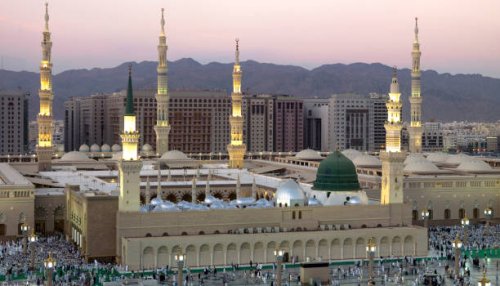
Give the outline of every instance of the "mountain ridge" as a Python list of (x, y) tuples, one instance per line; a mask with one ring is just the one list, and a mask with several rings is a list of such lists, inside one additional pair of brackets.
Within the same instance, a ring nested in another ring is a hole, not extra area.
[[(350, 93), (367, 94), (371, 92), (384, 93), (388, 91), (393, 68), (381, 63), (363, 63), (359, 62), (350, 64), (336, 63), (323, 65), (310, 69), (294, 65), (282, 65), (249, 60), (241, 62), (243, 73), (243, 90), (248, 93), (289, 94), (300, 98), (327, 97), (336, 93)], [(495, 107), (500, 104), (500, 79), (476, 74), (461, 74), (439, 73), (433, 70), (424, 70), (422, 74), (423, 120), (456, 121), (466, 120), (473, 121), (495, 121), (499, 119)], [(74, 96), (89, 96), (94, 93), (113, 92), (125, 89), (128, 65), (132, 63), (133, 71), (134, 88), (156, 88), (156, 61), (143, 61), (141, 62), (126, 62), (111, 68), (74, 69), (53, 75), (54, 97), (54, 114), (57, 119), (62, 119), (64, 111), (64, 101)], [(211, 62), (203, 65), (191, 58), (185, 58), (169, 63), (169, 90), (184, 89), (221, 89), (230, 92), (232, 85), (232, 63)], [(30, 118), (34, 120), (38, 107), (38, 98), (39, 74), (34, 72), (0, 70), (0, 89), (21, 89), (30, 93)], [(404, 118), (408, 120), (409, 106), (408, 98), (411, 84), (410, 69), (405, 68), (397, 70), (402, 93)]]

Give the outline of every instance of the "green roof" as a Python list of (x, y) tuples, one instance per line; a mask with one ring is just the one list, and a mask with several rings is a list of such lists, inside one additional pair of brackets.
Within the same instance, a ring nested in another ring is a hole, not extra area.
[(360, 189), (360, 187), (354, 163), (339, 151), (335, 151), (323, 160), (320, 164), (317, 171), (317, 176), (312, 189), (322, 191), (356, 191)]
[(129, 69), (128, 86), (127, 90), (126, 107), (125, 111), (125, 115), (134, 115), (133, 95), (132, 87), (131, 70), (131, 66), (130, 64)]

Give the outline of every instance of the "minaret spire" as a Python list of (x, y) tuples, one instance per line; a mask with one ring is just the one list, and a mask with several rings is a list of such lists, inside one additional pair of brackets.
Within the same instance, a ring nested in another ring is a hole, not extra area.
[(243, 128), (242, 105), (242, 97), (241, 86), (242, 72), (239, 59), (239, 39), (234, 40), (236, 44), (235, 53), (235, 61), (233, 69), (233, 91), (231, 95), (232, 101), (232, 113), (230, 117), (231, 134), (230, 135), (230, 144), (228, 145), (229, 161), (229, 168), (237, 168), (242, 169), (244, 157), (247, 148), (243, 142)]
[(156, 152), (158, 156), (160, 156), (168, 151), (168, 141), (170, 129), (168, 108), (169, 104), (168, 85), (167, 70), (168, 72), (167, 63), (167, 51), (168, 47), (166, 44), (164, 10), (162, 7), (161, 12), (161, 29), (159, 37), (159, 43), (157, 48), (158, 52), (157, 81), (157, 91), (156, 95), (157, 107), (157, 115), (156, 124), (154, 128), (156, 133)]
[(52, 140), (53, 134), (53, 121), (52, 106), (54, 96), (52, 90), (52, 73), (51, 50), (52, 47), (51, 34), (49, 30), (49, 24), (48, 3), (45, 3), (45, 28), (43, 32), (43, 38), (41, 43), (42, 49), (42, 58), (40, 66), (40, 87), (39, 91), (40, 109), (37, 119), (38, 127), (38, 143), (36, 149), (38, 160), (38, 165), (39, 171), (47, 171), (51, 169), (51, 163), (53, 152), (53, 144)]
[(421, 82), (420, 59), (421, 55), (420, 46), (418, 38), (419, 29), (418, 28), (418, 18), (415, 18), (415, 30), (414, 28), (415, 37), (411, 54), (412, 58), (411, 83), (411, 95), (409, 99), (411, 107), (411, 120), (409, 129), (408, 129), (410, 137), (409, 144), (409, 151), (413, 153), (418, 153), (422, 152), (422, 135), (421, 108), (422, 103), (421, 90)]

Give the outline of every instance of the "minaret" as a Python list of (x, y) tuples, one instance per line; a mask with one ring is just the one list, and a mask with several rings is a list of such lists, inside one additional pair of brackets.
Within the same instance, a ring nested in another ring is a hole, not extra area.
[(239, 40), (236, 38), (236, 44), (235, 61), (233, 69), (233, 91), (231, 96), (232, 98), (232, 114), (230, 117), (230, 123), (231, 131), (230, 144), (228, 145), (229, 161), (229, 168), (237, 168), (241, 169), (243, 166), (246, 147), (243, 143), (243, 128), (242, 105), (241, 79), (242, 73), (239, 58)]
[(157, 92), (156, 96), (157, 106), (157, 120), (154, 128), (156, 133), (156, 153), (160, 156), (168, 151), (168, 138), (170, 130), (168, 109), (169, 107), (169, 101), (167, 77), (167, 50), (165, 30), (164, 10), (162, 7), (161, 26), (161, 30), (159, 38), (158, 53), (157, 82)]
[(401, 128), (402, 130), (401, 115), (402, 103), (400, 99), (401, 94), (399, 90), (399, 86), (396, 71), (396, 69), (394, 69), (389, 95), (389, 99), (386, 104), (388, 117), (385, 127), (386, 131), (386, 150), (380, 152), (380, 158), (382, 162), (382, 179), (381, 204), (396, 204), (403, 203), (403, 165), (406, 155), (405, 153), (401, 151)]
[(414, 29), (415, 36), (413, 44), (412, 55), (411, 87), (411, 95), (409, 99), (411, 106), (411, 121), (409, 129), (409, 151), (413, 153), (420, 153), (422, 150), (422, 134), (421, 109), (422, 100), (421, 93), (421, 82), (420, 59), (421, 55), (419, 42), (418, 37), (418, 18), (415, 18), (415, 31)]
[(53, 120), (52, 105), (54, 96), (52, 90), (52, 72), (51, 51), (52, 45), (51, 38), (51, 34), (49, 30), (49, 25), (48, 2), (45, 5), (45, 28), (43, 34), (43, 39), (41, 43), (42, 49), (42, 59), (40, 67), (40, 88), (39, 92), (40, 106), (40, 111), (37, 117), (38, 129), (38, 143), (36, 147), (36, 151), (38, 159), (38, 167), (39, 171), (46, 171), (51, 170), (51, 163), (53, 152), (52, 138), (53, 132)]
[(140, 203), (140, 171), (142, 167), (142, 161), (138, 159), (138, 146), (140, 135), (136, 128), (136, 117), (134, 113), (133, 97), (131, 73), (131, 66), (129, 66), (129, 74), (125, 113), (124, 115), (123, 132), (121, 135), (122, 143), (122, 157), (118, 162), (120, 182), (119, 212), (134, 212), (139, 211)]

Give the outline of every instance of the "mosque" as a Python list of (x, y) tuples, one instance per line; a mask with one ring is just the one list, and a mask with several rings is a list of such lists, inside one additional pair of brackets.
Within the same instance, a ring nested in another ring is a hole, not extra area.
[[(0, 237), (11, 237), (19, 234), (19, 224), (26, 223), (40, 233), (64, 232), (67, 238), (75, 243), (87, 260), (115, 261), (134, 270), (174, 265), (175, 254), (186, 254), (186, 266), (218, 265), (275, 262), (274, 249), (283, 250), (287, 261), (323, 261), (342, 259), (367, 258), (366, 243), (372, 237), (378, 245), (376, 256), (427, 256), (427, 229), (421, 226), (420, 210), (425, 207), (433, 213), (429, 218), (437, 223), (454, 222), (469, 212), (477, 221), (486, 219), (481, 208), (499, 209), (499, 172), (480, 159), (439, 153), (421, 154), (420, 140), (410, 140), (410, 155), (401, 149), (401, 95), (396, 71), (392, 77), (389, 90), (386, 148), (376, 156), (353, 150), (334, 151), (327, 154), (306, 150), (293, 154), (271, 155), (267, 158), (250, 158), (242, 139), (241, 90), (242, 71), (239, 61), (240, 49), (237, 39), (233, 75), (232, 112), (230, 117), (231, 139), (228, 149), (228, 158), (194, 158), (175, 150), (168, 150), (169, 126), (165, 22), (162, 12), (158, 51), (158, 116), (155, 129), (157, 136), (155, 149), (146, 143), (139, 152), (138, 143), (141, 135), (137, 130), (133, 103), (132, 72), (129, 68), (126, 107), (123, 121), (122, 146), (82, 146), (79, 151), (64, 153), (51, 143), (52, 110), (51, 47), (48, 10), (46, 11), (41, 70), (39, 133), (36, 161), (0, 164)], [(412, 135), (420, 133), (420, 54), (416, 27), (413, 56), (412, 87)], [(153, 148), (163, 155), (156, 158)]]

